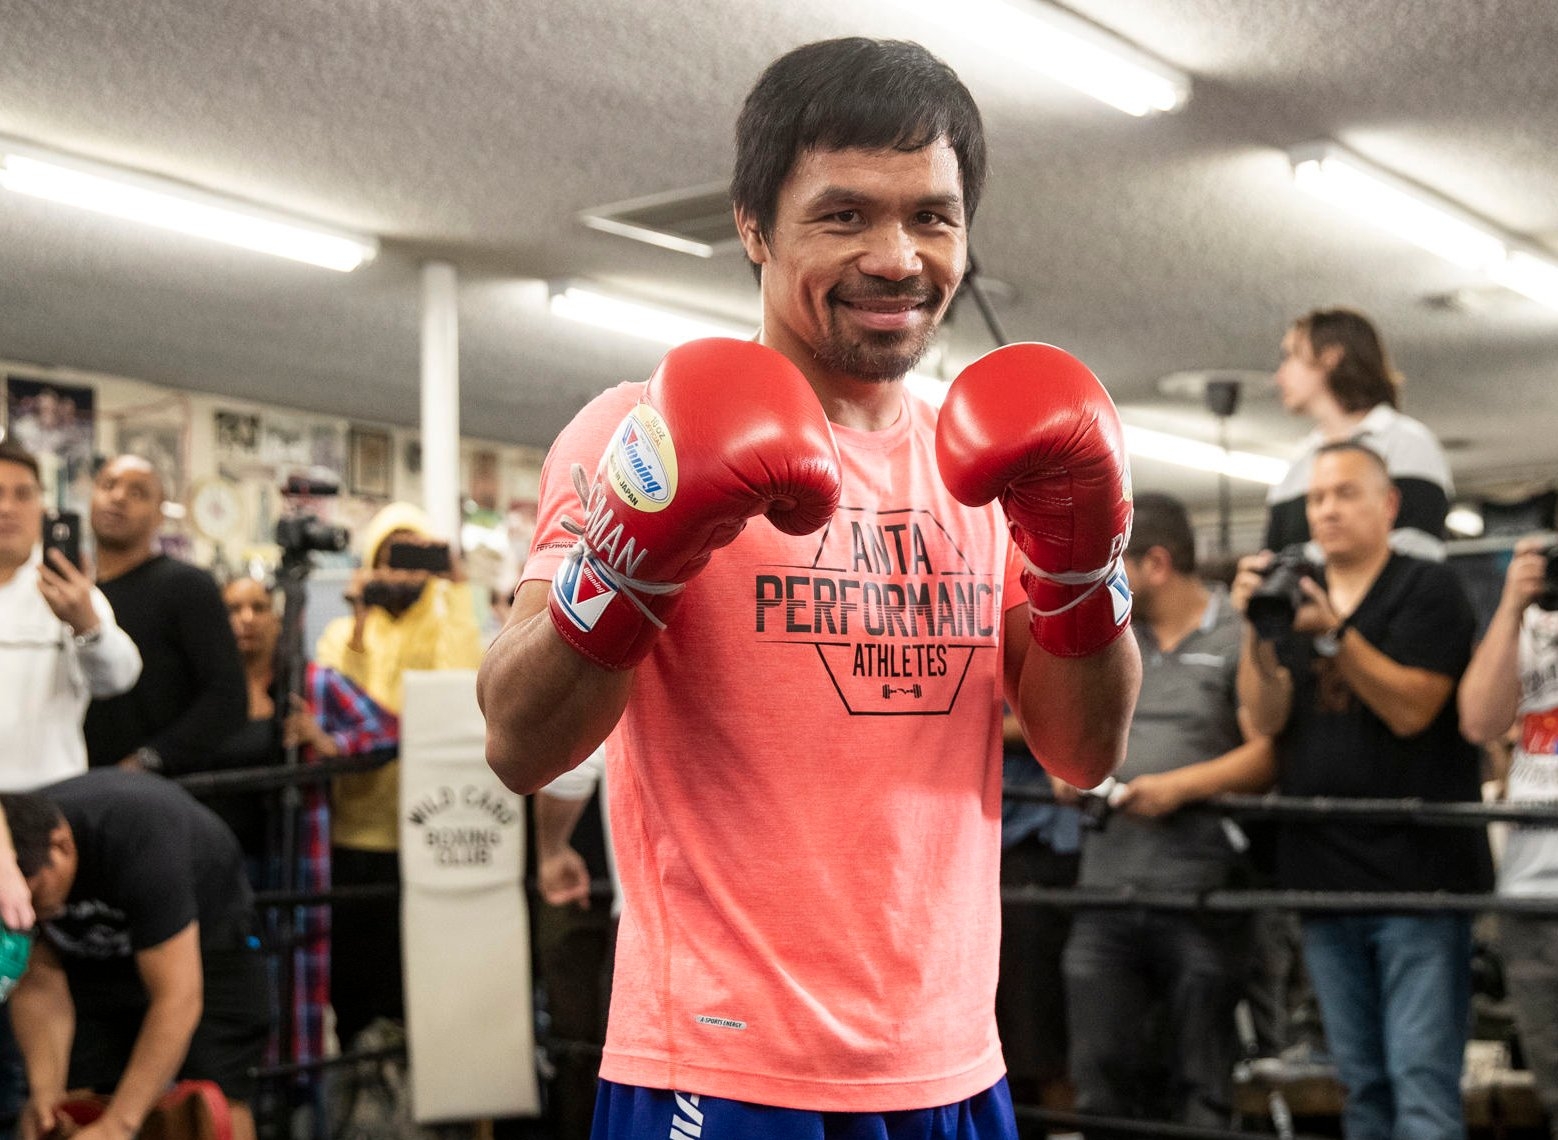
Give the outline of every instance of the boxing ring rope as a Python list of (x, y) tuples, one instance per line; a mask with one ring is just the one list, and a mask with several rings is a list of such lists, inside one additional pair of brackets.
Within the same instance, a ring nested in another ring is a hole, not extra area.
[[(1404, 822), (1438, 826), (1476, 826), (1494, 822), (1558, 826), (1558, 805), (1428, 801), (1416, 798), (1378, 799), (1326, 797), (1291, 797), (1270, 793), (1262, 795), (1223, 795), (1182, 805), (1180, 812), (1196, 811), (1250, 818), (1336, 822), (1344, 819), (1359, 822)], [(1061, 804), (1047, 788), (1035, 785), (1008, 785), (1003, 788), (1004, 799), (1062, 806), (1074, 806), (1086, 814), (1100, 810), (1085, 804), (1087, 800), (1100, 801), (1103, 797), (1084, 792), (1078, 805)], [(1106, 819), (1114, 810), (1105, 808), (1102, 813)]]
[(1002, 888), (1002, 902), (1079, 909), (1134, 909), (1231, 913), (1273, 910), (1343, 913), (1421, 913), (1444, 912), (1471, 913), (1510, 913), (1558, 917), (1558, 896), (1547, 898), (1437, 892), (1347, 892), (1215, 889), (1198, 892), (1116, 890), (1099, 888), (1026, 886)]
[[(1296, 912), (1495, 913), (1558, 916), (1558, 898), (1431, 892), (1337, 892), (1248, 889), (1182, 891), (1023, 886), (1001, 888), (1002, 902), (1077, 910), (1134, 908), (1189, 912), (1234, 913), (1279, 910)], [(1186, 804), (1178, 809), (1240, 819), (1443, 827), (1483, 827), (1495, 823), (1522, 826), (1558, 826), (1558, 805), (1284, 796), (1272, 793), (1261, 795), (1225, 795)], [(247, 791), (259, 792), (324, 782), (337, 776), (374, 770), (396, 758), (392, 750), (361, 757), (338, 758), (304, 766), (250, 768), (183, 775), (175, 780), (197, 797)], [(1091, 1116), (1017, 1104), (1016, 1115), (1053, 1127), (1085, 1129), (1125, 1136), (1153, 1136), (1176, 1140), (1226, 1140), (1260, 1133)], [(326, 892), (280, 891), (256, 892), (256, 906), (262, 909), (344, 905), (399, 896), (396, 883), (334, 888)], [(253, 1076), (268, 1081), (366, 1062), (404, 1059), (404, 1047), (347, 1053), (303, 1063), (283, 1062), (255, 1069)], [(1008, 800), (1079, 807), (1089, 827), (1106, 827), (1113, 812), (1104, 797), (1083, 793), (1081, 805), (1060, 805), (1048, 789), (1031, 785), (1005, 786), (1003, 794)], [(602, 1049), (597, 1043), (553, 1038), (537, 1043), (552, 1053), (598, 1058)], [(592, 902), (605, 903), (613, 897), (609, 880), (595, 880), (589, 889)], [(1279, 1135), (1297, 1140), (1314, 1140), (1279, 1124)], [(525, 886), (532, 898), (539, 896), (532, 879)]]

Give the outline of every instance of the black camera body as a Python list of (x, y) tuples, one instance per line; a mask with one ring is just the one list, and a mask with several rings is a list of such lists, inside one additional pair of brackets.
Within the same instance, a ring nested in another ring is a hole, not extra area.
[(426, 585), (425, 581), (408, 582), (376, 580), (369, 580), (362, 586), (361, 601), (364, 606), (376, 606), (397, 615), (408, 609), (420, 599)]
[(1544, 589), (1534, 602), (1538, 607), (1547, 611), (1558, 611), (1558, 543), (1547, 547), (1542, 553), (1546, 560)]
[(346, 549), (349, 542), (349, 533), (346, 528), (324, 523), (315, 514), (301, 513), (280, 518), (276, 524), (275, 537), (285, 556), (296, 557), (315, 551), (326, 552), (338, 552)]
[(1261, 640), (1275, 640), (1291, 632), (1296, 612), (1308, 599), (1300, 584), (1307, 577), (1324, 585), (1324, 568), (1310, 559), (1303, 545), (1294, 545), (1286, 548), (1275, 556), (1264, 572), (1262, 583), (1252, 593), (1246, 606), (1246, 615)]

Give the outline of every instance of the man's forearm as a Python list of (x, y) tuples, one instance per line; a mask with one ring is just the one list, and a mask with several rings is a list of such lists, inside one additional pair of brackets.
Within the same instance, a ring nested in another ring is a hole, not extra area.
[(569, 845), (573, 833), (589, 801), (585, 799), (565, 799), (540, 790), (535, 796), (533, 802), (537, 856), (541, 857), (556, 854)]
[(617, 724), (632, 689), (632, 671), (609, 671), (593, 664), (567, 645), (556, 631), (547, 608), (548, 583), (532, 581), (522, 586), (509, 622), (490, 646), (478, 675), (477, 696), (487, 723), (487, 760), (492, 769), (511, 790), (525, 795), (536, 791), (558, 775), (580, 764)]
[(1074, 659), (1050, 655), (1030, 639), (1024, 627), (1020, 635), (1027, 642), (1015, 707), (1031, 749), (1051, 774), (1077, 787), (1092, 788), (1113, 772), (1123, 758), (1126, 738), (1140, 685), (1141, 665), (1135, 638), (1126, 632), (1098, 653)]
[(1502, 604), (1495, 614), (1460, 683), (1457, 694), (1461, 730), (1468, 740), (1477, 744), (1486, 744), (1509, 730), (1517, 715), (1520, 692), (1518, 652), (1521, 611)]
[(1291, 714), (1292, 680), (1290, 672), (1279, 663), (1272, 643), (1259, 640), (1250, 626), (1245, 627), (1236, 681), (1237, 695), (1255, 733), (1266, 736), (1274, 736), (1284, 728)]
[(220, 676), (208, 678), (205, 687), (183, 714), (148, 742), (164, 761), (164, 774), (176, 775), (207, 766), (215, 747), (247, 719), (247, 697), (243, 674), (225, 671)]
[(1179, 781), (1182, 798), (1188, 802), (1228, 793), (1257, 793), (1269, 790), (1275, 783), (1277, 773), (1272, 743), (1268, 737), (1257, 737), (1215, 758), (1166, 773)]
[(176, 1076), (184, 1060), (201, 1013), (202, 1003), (198, 993), (180, 993), (153, 999), (148, 1008), (124, 1071), (105, 1112), (133, 1135), (140, 1127), (146, 1116)]
[(1431, 671), (1402, 665), (1372, 645), (1354, 628), (1348, 627), (1340, 640), (1340, 648), (1334, 660), (1343, 678), (1356, 696), (1398, 737), (1409, 737), (1424, 731), (1453, 696), (1454, 678)]
[(36, 1101), (53, 1104), (66, 1092), (69, 1060), (74, 1033), (74, 1008), (64, 974), (57, 969), (40, 973), (35, 965), (18, 984), (10, 999), (10, 1015), (14, 1032), (23, 1057), (30, 1093)]

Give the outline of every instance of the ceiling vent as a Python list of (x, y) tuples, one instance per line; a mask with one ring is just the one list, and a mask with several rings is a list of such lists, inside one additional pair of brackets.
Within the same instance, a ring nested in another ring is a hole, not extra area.
[(709, 184), (700, 187), (668, 192), (585, 210), (578, 215), (581, 222), (590, 228), (707, 259), (719, 252), (739, 248), (739, 239), (733, 220), (727, 185)]

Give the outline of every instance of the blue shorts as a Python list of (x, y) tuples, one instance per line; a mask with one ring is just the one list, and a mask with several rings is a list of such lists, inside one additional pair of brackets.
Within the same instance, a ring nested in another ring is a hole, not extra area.
[(599, 1082), (591, 1140), (1016, 1140), (1017, 1134), (1009, 1090), (1004, 1076), (995, 1086), (964, 1101), (946, 1106), (881, 1113), (822, 1112), (771, 1107), (718, 1098), (624, 1085), (603, 1080)]

